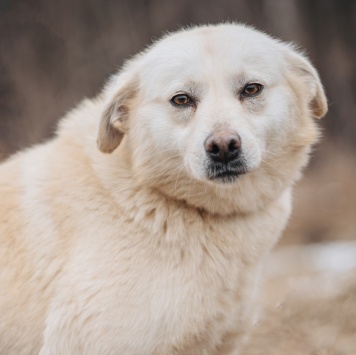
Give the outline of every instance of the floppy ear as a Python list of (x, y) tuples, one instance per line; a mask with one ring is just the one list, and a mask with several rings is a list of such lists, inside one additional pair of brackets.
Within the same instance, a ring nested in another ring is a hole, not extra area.
[(97, 141), (98, 147), (103, 153), (111, 153), (119, 146), (128, 128), (128, 123), (130, 104), (136, 93), (136, 86), (134, 81), (129, 81), (131, 82), (122, 85), (110, 99), (103, 112), (101, 117)]
[(290, 73), (294, 76), (295, 80), (302, 81), (303, 84), (301, 90), (302, 90), (301, 94), (305, 96), (312, 114), (316, 118), (321, 118), (327, 113), (328, 109), (326, 96), (318, 74), (316, 70), (312, 65), (308, 59), (301, 54), (294, 50), (289, 47), (286, 58), (287, 63)]

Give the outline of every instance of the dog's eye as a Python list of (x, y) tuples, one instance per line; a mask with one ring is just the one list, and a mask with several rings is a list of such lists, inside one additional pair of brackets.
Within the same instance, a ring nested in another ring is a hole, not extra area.
[(255, 83), (246, 84), (241, 93), (241, 95), (244, 97), (252, 97), (257, 95), (262, 91), (263, 87), (261, 84)]
[(177, 94), (179, 95), (175, 95), (170, 101), (174, 106), (187, 106), (192, 104), (193, 102), (193, 101), (188, 95), (184, 94)]

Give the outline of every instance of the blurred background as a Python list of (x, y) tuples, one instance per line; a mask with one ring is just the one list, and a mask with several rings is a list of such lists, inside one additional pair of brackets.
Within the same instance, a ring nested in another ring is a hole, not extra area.
[(92, 97), (98, 93), (109, 76), (121, 66), (123, 61), (144, 48), (147, 44), (167, 31), (171, 31), (186, 25), (227, 21), (237, 21), (247, 23), (286, 41), (292, 41), (304, 48), (319, 72), (326, 89), (329, 102), (329, 114), (319, 122), (324, 133), (322, 142), (315, 147), (311, 163), (294, 193), (294, 211), (289, 225), (266, 267), (267, 280), (264, 285), (262, 304), (262, 315), (245, 354), (356, 354), (356, 114), (356, 0), (221, 0), (217, 1), (197, 0), (193, 1), (183, 0), (172, 1), (154, 0), (78, 0), (74, 1), (16, 0), (0, 0), (0, 160), (21, 149), (45, 140), (53, 135), (58, 119), (85, 97)]

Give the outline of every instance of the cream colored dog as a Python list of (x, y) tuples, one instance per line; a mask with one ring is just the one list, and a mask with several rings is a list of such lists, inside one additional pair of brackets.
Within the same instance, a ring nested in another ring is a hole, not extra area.
[(0, 166), (0, 353), (4, 355), (37, 354), (46, 355), (237, 354), (253, 319), (257, 285), (267, 254), (277, 240), (288, 219), (291, 203), (291, 188), (307, 162), (311, 144), (317, 140), (318, 132), (314, 119), (323, 116), (327, 109), (326, 100), (317, 73), (306, 58), (290, 46), (245, 26), (233, 24), (224, 24), (183, 30), (165, 37), (127, 63), (98, 98), (85, 101), (60, 122), (57, 136), (53, 140), (16, 155)]

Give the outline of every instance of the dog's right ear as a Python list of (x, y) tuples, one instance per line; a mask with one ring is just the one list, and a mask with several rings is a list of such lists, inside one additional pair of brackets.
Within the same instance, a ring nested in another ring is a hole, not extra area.
[(128, 129), (128, 121), (130, 110), (130, 106), (135, 95), (137, 88), (136, 81), (132, 80), (131, 81), (124, 83), (119, 90), (114, 93), (113, 97), (111, 97), (102, 114), (100, 122), (97, 143), (99, 150), (105, 153), (111, 153), (118, 147)]

